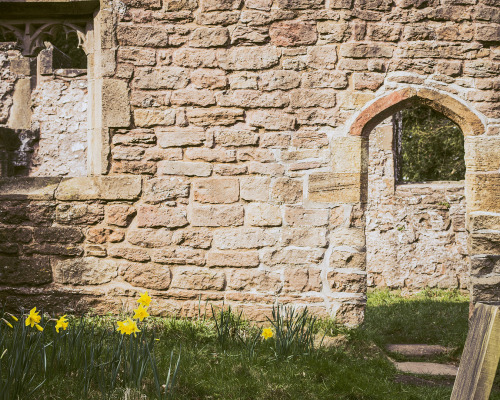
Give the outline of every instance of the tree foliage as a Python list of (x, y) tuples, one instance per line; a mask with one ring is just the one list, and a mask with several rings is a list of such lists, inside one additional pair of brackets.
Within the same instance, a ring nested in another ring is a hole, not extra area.
[(402, 182), (447, 181), (456, 181), (465, 179), (464, 142), (464, 137), (460, 128), (452, 121), (440, 113), (427, 106), (416, 106), (402, 111), (402, 124), (400, 166), (400, 177)]

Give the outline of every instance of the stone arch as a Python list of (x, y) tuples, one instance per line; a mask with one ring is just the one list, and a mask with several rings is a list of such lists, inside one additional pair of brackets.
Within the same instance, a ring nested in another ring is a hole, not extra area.
[(381, 122), (395, 113), (415, 104), (423, 104), (432, 108), (441, 113), (456, 123), (461, 129), (465, 136), (476, 136), (485, 133), (485, 126), (479, 117), (468, 107), (460, 101), (447, 94), (428, 88), (416, 88), (410, 87), (404, 89), (398, 90), (376, 100), (362, 109), (352, 124), (349, 131), (350, 135), (366, 137), (370, 134), (371, 130)]

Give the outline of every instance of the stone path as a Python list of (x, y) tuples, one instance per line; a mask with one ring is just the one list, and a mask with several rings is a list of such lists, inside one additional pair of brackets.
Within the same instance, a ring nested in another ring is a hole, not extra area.
[[(420, 375), (445, 376), (456, 376), (458, 371), (458, 367), (448, 364), (443, 364), (431, 362), (412, 361), (402, 362), (398, 362), (393, 360), (389, 357), (391, 361), (400, 372)], [(447, 353), (451, 350), (443, 346), (418, 344), (391, 344), (386, 346), (386, 350), (392, 353), (397, 353), (404, 356), (418, 358), (435, 356)]]

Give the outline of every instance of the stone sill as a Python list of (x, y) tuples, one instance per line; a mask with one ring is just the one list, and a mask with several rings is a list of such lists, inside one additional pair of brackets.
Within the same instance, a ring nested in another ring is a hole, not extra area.
[(76, 177), (72, 178), (50, 177), (20, 177), (0, 178), (0, 201), (5, 200), (50, 200), (73, 201), (100, 200), (110, 201), (115, 200), (133, 200), (138, 199), (142, 191), (142, 180), (141, 176), (121, 175), (114, 176)]
[(459, 189), (465, 187), (465, 181), (463, 180), (461, 181), (438, 181), (415, 183), (406, 183), (396, 184), (396, 190), (413, 189), (423, 189), (427, 188), (432, 189)]

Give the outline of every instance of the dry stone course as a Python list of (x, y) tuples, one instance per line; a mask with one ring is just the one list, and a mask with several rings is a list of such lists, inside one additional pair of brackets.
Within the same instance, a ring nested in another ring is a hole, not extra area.
[[(309, 307), (315, 314), (352, 325), (362, 322), (368, 285), (417, 288), (431, 286), (471, 288), (474, 300), (500, 303), (499, 241), (500, 173), (499, 41), (500, 5), (490, 0), (445, 1), (373, 0), (128, 0), (121, 2), (102, 2), (88, 35), (89, 67), (85, 75), (69, 76), (67, 72), (55, 72), (37, 81), (32, 56), (23, 55), (18, 44), (0, 44), (0, 127), (19, 133), (39, 127), (39, 144), (11, 152), (0, 142), (0, 165), (4, 176), (3, 158), (35, 155), (36, 164), (22, 163), (23, 177), (0, 179), (0, 300), (25, 306), (37, 292), (47, 308), (119, 312), (139, 291), (149, 290), (158, 300), (154, 314), (196, 316), (199, 300), (235, 305), (250, 318), (263, 321), (275, 302)], [(391, 148), (374, 128), (396, 112), (415, 103), (430, 105), (458, 123), (466, 137), (467, 177), (463, 187), (400, 186), (393, 183)]]

